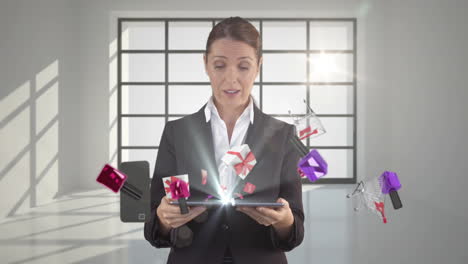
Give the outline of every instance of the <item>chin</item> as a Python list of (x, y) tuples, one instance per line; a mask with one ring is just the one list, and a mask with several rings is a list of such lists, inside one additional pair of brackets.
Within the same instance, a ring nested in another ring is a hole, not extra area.
[(227, 98), (223, 101), (227, 104), (225, 105), (236, 106), (240, 106), (245, 104), (246, 102), (247, 101), (242, 98), (237, 98), (233, 99)]

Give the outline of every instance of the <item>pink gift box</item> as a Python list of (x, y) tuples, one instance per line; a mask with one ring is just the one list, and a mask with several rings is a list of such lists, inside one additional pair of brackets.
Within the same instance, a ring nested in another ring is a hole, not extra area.
[(249, 182), (247, 182), (244, 187), (243, 191), (247, 193), (252, 194), (255, 190), (256, 188), (257, 187)]
[(127, 176), (123, 173), (109, 165), (110, 164), (105, 164), (99, 175), (96, 180), (98, 182), (102, 184), (113, 191), (113, 192), (118, 193), (119, 191), (122, 187), (127, 179)]
[(187, 183), (189, 190), (189, 183), (188, 174), (182, 174), (184, 175), (171, 176), (162, 178), (162, 179), (164, 186), (165, 192), (167, 197), (171, 199), (176, 199), (172, 197), (171, 190), (171, 183), (176, 182), (174, 181), (182, 180)]

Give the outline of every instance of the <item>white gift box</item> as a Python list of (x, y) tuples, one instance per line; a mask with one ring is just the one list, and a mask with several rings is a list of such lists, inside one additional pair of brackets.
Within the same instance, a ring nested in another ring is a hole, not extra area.
[(311, 138), (316, 137), (325, 133), (326, 133), (326, 131), (321, 122), (318, 118), (314, 113), (310, 113), (305, 116), (301, 118), (297, 119), (294, 120), (294, 125), (295, 123), (298, 138), (301, 140), (305, 139), (309, 137)]
[(229, 166), (233, 167), (237, 175), (244, 180), (249, 173), (256, 164), (256, 160), (254, 154), (251, 152), (250, 147), (246, 144), (242, 144), (244, 145), (237, 146), (231, 149), (222, 157), (222, 161)]

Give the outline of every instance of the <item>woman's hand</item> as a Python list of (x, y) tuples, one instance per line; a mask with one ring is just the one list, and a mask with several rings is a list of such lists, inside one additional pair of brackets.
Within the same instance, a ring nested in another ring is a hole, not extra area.
[(196, 207), (191, 207), (188, 214), (181, 214), (180, 209), (178, 205), (173, 205), (169, 204), (170, 199), (165, 196), (161, 200), (161, 202), (156, 211), (156, 212), (161, 224), (161, 233), (167, 235), (171, 228), (176, 228), (181, 226), (190, 221), (205, 211), (207, 208), (202, 206)]
[(294, 217), (287, 201), (280, 197), (277, 201), (278, 202), (284, 203), (284, 206), (276, 208), (258, 207), (245, 207), (240, 206), (236, 208), (236, 210), (245, 213), (253, 219), (260, 224), (267, 226), (272, 225), (280, 237), (284, 238), (287, 237), (291, 230), (294, 222)]

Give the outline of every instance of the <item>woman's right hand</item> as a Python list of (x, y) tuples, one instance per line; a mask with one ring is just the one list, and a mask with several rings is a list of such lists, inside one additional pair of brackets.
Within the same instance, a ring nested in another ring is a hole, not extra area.
[(168, 204), (171, 200), (165, 196), (161, 200), (161, 202), (157, 209), (157, 212), (156, 212), (162, 226), (162, 230), (161, 230), (163, 234), (168, 234), (171, 228), (176, 228), (181, 226), (185, 224), (205, 211), (207, 208), (202, 206), (194, 207), (189, 207), (189, 214), (181, 214), (180, 209), (178, 205), (174, 205)]

